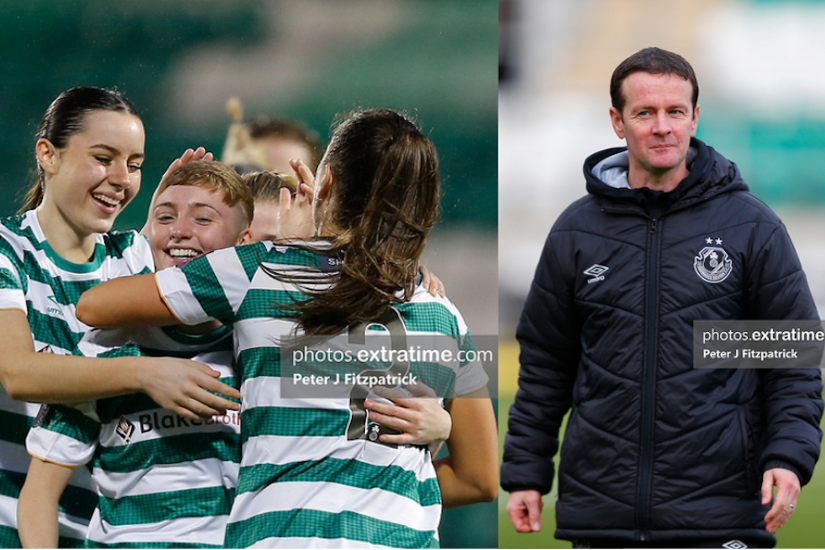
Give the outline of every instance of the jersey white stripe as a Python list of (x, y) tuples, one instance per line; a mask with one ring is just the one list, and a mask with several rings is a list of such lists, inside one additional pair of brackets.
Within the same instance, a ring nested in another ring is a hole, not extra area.
[(110, 545), (126, 544), (136, 542), (172, 544), (184, 543), (206, 545), (223, 545), (226, 524), (228, 516), (197, 517), (193, 518), (188, 517), (178, 518), (161, 522), (132, 525), (125, 530), (120, 526), (116, 526), (100, 521), (98, 509), (96, 510), (89, 528), (87, 537), (89, 540)]
[(96, 467), (93, 474), (98, 482), (101, 493), (110, 498), (121, 498), (125, 496), (147, 495), (157, 493), (161, 487), (163, 491), (182, 491), (200, 488), (214, 487), (216, 479), (223, 480), (223, 486), (229, 488), (236, 486), (239, 464), (229, 461), (223, 461), (216, 458), (209, 458), (189, 462), (155, 466), (149, 471), (142, 470), (123, 473), (105, 472)]
[(248, 547), (251, 548), (276, 548), (299, 549), (311, 548), (324, 549), (352, 549), (385, 550), (393, 548), (389, 546), (374, 544), (365, 541), (361, 541), (339, 538), (331, 539), (311, 537), (302, 538), (294, 537), (285, 537), (281, 538), (273, 537), (269, 537), (260, 540)]
[(435, 471), (432, 465), (428, 463), (428, 451), (420, 447), (407, 447), (405, 453), (400, 453), (394, 449), (362, 440), (347, 441), (345, 436), (335, 437), (305, 437), (256, 436), (249, 439), (243, 447), (243, 467), (261, 464), (283, 465), (293, 463), (316, 460), (326, 457), (344, 460), (354, 460), (382, 467), (397, 466), (415, 473), (417, 479), (421, 481), (435, 477)]
[(290, 335), (296, 324), (289, 320), (277, 318), (256, 317), (256, 318), (239, 320), (235, 325), (236, 337), (236, 348), (237, 354), (247, 349), (272, 347), (282, 338)]
[(369, 516), (376, 519), (401, 525), (414, 529), (426, 531), (438, 524), (441, 512), (441, 505), (422, 506), (408, 498), (378, 488), (366, 489), (328, 482), (281, 482), (270, 484), (259, 491), (240, 494), (236, 497), (232, 512), (233, 522), (242, 521), (264, 513), (297, 509), (309, 509), (332, 513), (369, 511)]

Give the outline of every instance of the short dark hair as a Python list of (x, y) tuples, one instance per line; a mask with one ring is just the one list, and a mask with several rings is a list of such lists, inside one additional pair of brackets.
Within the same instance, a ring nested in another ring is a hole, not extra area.
[(621, 86), (624, 80), (631, 74), (638, 72), (644, 72), (656, 75), (663, 75), (674, 74), (689, 81), (692, 86), (692, 106), (695, 111), (698, 102), (699, 88), (695, 73), (689, 62), (678, 54), (655, 47), (648, 47), (637, 52), (626, 59), (614, 70), (610, 84), (611, 105), (621, 113), (625, 104), (625, 99), (621, 91)]

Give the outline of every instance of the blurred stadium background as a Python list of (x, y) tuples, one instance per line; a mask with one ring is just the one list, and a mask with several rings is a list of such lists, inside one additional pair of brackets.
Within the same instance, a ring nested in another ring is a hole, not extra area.
[[(641, 48), (654, 45), (680, 53), (692, 63), (699, 79), (701, 113), (697, 136), (737, 163), (753, 193), (776, 211), (785, 222), (797, 248), (821, 314), (825, 308), (825, 173), (820, 166), (825, 146), (825, 2), (814, 0), (695, 0), (688, 2), (645, 0), (500, 0), (499, 133), (499, 188), (500, 434), (506, 433), (506, 414), (516, 389), (518, 350), (513, 338), (514, 329), (547, 233), (564, 207), (585, 193), (581, 171), (583, 160), (594, 151), (623, 144), (613, 133), (608, 119), (610, 74), (620, 61)], [(820, 464), (811, 483), (803, 489), (796, 512), (778, 535), (778, 548), (821, 548), (825, 542), (825, 469)], [(569, 548), (571, 543), (553, 539), (555, 487), (545, 500), (543, 533), (526, 535), (515, 534), (505, 510), (507, 493), (500, 494), (500, 546), (523, 548)]]
[[(0, 143), (6, 158), (0, 174), (0, 216), (16, 213), (28, 183), (32, 181), (34, 133), (45, 108), (61, 91), (80, 84), (119, 88), (135, 105), (146, 123), (147, 139), (142, 192), (117, 221), (116, 229), (142, 227), (152, 190), (168, 164), (186, 148), (201, 145), (220, 155), (230, 120), (224, 108), (229, 96), (239, 96), (245, 104), (245, 119), (264, 114), (293, 118), (316, 130), (326, 142), (334, 115), (357, 108), (388, 107), (408, 111), (421, 125), (440, 151), (443, 185), (442, 219), (425, 252), (425, 263), (445, 281), (450, 296), (464, 314), (481, 347), (495, 348), (497, 329), (497, 103), (496, 54), (498, 32), (496, 0), (414, 0), (403, 2), (379, 0), (253, 0), (217, 1), (145, 0), (115, 3), (102, 0), (4, 0), (0, 4), (0, 125)], [(496, 503), (444, 512), (442, 543), (448, 547), (495, 547), (497, 543)]]

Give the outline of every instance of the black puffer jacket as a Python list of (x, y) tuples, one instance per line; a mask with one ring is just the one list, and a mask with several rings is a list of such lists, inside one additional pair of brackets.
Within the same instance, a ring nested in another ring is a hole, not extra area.
[(585, 164), (588, 194), (562, 213), (549, 235), (516, 333), (521, 346), (519, 389), (510, 413), (501, 480), (506, 491), (535, 489), (544, 494), (551, 490), (560, 422), (572, 405), (561, 453), (556, 537), (564, 539), (616, 538), (631, 541), (750, 538), (770, 545), (776, 539), (765, 531), (760, 494), (762, 471), (779, 466), (796, 472), (803, 484), (809, 480), (820, 451), (821, 379), (818, 369), (749, 370), (692, 368), (692, 321), (718, 319), (819, 319), (805, 277), (785, 227), (769, 208), (749, 193), (735, 165), (698, 140), (692, 140), (690, 175), (671, 193), (613, 188), (590, 173), (595, 164), (626, 149), (610, 149), (591, 156)]

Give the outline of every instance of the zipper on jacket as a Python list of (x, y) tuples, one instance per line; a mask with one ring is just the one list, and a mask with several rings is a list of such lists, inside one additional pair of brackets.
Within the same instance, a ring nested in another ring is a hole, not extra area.
[(650, 218), (650, 229), (648, 241), (645, 289), (645, 342), (641, 391), (641, 412), (640, 457), (638, 495), (638, 503), (636, 518), (641, 541), (649, 540), (650, 516), (650, 505), (652, 489), (653, 450), (655, 423), (655, 395), (657, 360), (659, 272), (659, 252), (661, 228), (657, 218)]

